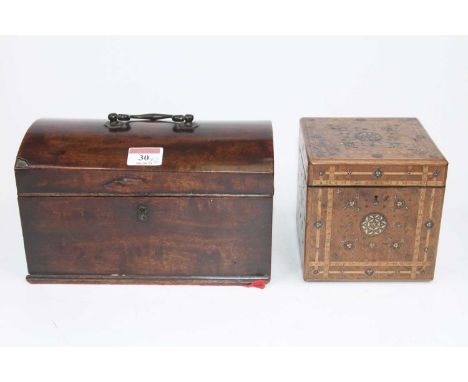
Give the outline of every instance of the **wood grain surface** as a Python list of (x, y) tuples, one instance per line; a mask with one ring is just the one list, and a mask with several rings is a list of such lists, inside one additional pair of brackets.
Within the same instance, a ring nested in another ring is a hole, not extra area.
[[(251, 197), (247, 198), (229, 197), (20, 197), (19, 201), (29, 275), (97, 275), (130, 277), (134, 275), (175, 277), (218, 278), (229, 277), (240, 280), (242, 275), (254, 278), (268, 278), (270, 274), (272, 198), (266, 197)], [(147, 221), (138, 221), (137, 210), (140, 205), (147, 209)]]
[[(15, 166), (18, 194), (159, 194), (163, 193), (200, 194), (218, 193), (223, 194), (273, 194), (273, 140), (271, 123), (267, 121), (239, 122), (213, 122), (197, 121), (198, 125), (194, 132), (174, 132), (172, 123), (143, 121), (132, 122), (130, 130), (110, 131), (105, 126), (105, 120), (54, 120), (42, 119), (35, 122), (28, 130), (19, 149)], [(162, 166), (126, 166), (129, 147), (164, 147)]]

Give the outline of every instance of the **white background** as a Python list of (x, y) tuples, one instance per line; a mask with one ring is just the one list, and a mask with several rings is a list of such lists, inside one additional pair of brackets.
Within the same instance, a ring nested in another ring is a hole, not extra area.
[[(0, 345), (407, 345), (468, 345), (468, 339), (468, 217), (467, 187), (468, 61), (468, 38), (153, 38), (90, 38), (0, 38), (1, 198), (0, 232), (2, 247), (0, 254)], [(272, 281), (264, 290), (239, 287), (34, 285), (25, 282), (26, 268), (16, 195), (13, 167), (17, 149), (28, 126), (38, 117), (103, 118), (112, 111), (126, 113), (160, 112), (167, 113), (193, 113), (198, 119), (269, 119), (273, 121), (275, 146), (275, 188)], [(435, 281), (425, 283), (307, 283), (302, 280), (295, 226), (298, 120), (304, 116), (418, 117), (450, 162)]]

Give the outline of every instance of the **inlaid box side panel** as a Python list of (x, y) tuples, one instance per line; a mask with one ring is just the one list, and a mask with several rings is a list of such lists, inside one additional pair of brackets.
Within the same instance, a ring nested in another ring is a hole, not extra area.
[(309, 187), (307, 237), (307, 254), (304, 266), (304, 279), (309, 280), (429, 280), (433, 278), (444, 192), (445, 188), (405, 187)]

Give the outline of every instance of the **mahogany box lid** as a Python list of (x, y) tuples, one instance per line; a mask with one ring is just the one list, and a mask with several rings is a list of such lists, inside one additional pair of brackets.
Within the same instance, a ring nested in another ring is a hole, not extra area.
[[(15, 166), (18, 195), (25, 195), (71, 195), (75, 194), (108, 195), (215, 194), (272, 195), (274, 166), (272, 129), (270, 121), (219, 122), (215, 121), (197, 121), (197, 127), (191, 132), (174, 131), (174, 123), (150, 121), (132, 121), (129, 130), (113, 131), (106, 127), (106, 120), (84, 120), (40, 119), (29, 128), (19, 149)], [(162, 165), (144, 166), (127, 165), (129, 148), (157, 148), (163, 148)]]
[(300, 148), (302, 157), (308, 164), (308, 186), (445, 186), (448, 163), (418, 120), (414, 118), (302, 118), (301, 123), (302, 144)]

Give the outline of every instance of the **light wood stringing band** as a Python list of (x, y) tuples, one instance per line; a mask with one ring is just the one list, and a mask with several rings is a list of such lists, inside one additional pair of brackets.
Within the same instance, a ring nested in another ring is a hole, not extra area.
[[(429, 220), (432, 220), (433, 216), (434, 201), (435, 197), (435, 193), (436, 189), (435, 188), (431, 190), (430, 203), (429, 210), (428, 217), (429, 215)], [(429, 248), (430, 238), (431, 229), (428, 229), (426, 233), (426, 237), (424, 249), (424, 262), (427, 262), (427, 252)]]
[[(320, 247), (320, 235), (321, 231), (320, 229), (316, 229), (315, 258), (315, 263), (317, 264), (318, 263)], [(317, 221), (321, 221), (321, 211), (322, 193), (322, 189), (318, 189), (317, 206)], [(314, 269), (317, 269), (318, 265), (316, 265)]]
[(421, 171), (410, 172), (406, 171), (396, 171), (384, 172), (385, 177), (392, 176), (403, 176), (401, 175), (421, 176), (421, 180), (387, 180), (377, 179), (373, 180), (345, 179), (337, 179), (336, 176), (351, 175), (366, 175), (372, 177), (374, 173), (371, 171), (335, 171), (335, 166), (331, 166), (329, 171), (325, 171), (323, 174), (328, 176), (328, 179), (312, 179), (312, 185), (315, 186), (339, 185), (348, 186), (371, 185), (407, 186), (444, 186), (444, 182), (439, 180), (428, 180), (429, 170), (428, 166), (426, 164)]
[(332, 221), (333, 199), (333, 195), (334, 189), (328, 189), (326, 220), (326, 233), (325, 240), (324, 261), (325, 263), (324, 276), (328, 278), (328, 273), (330, 265), (330, 255), (331, 235)]
[[(420, 248), (421, 234), (423, 218), (425, 198), (426, 194), (426, 188), (422, 188), (420, 191), (420, 195), (419, 199), (418, 208), (417, 220), (416, 229), (415, 243), (413, 253), (413, 260), (414, 264), (418, 260)], [(417, 265), (413, 265), (411, 272), (411, 279), (414, 279), (416, 277)], [(424, 169), (423, 180), (427, 179), (427, 175), (428, 167), (424, 165)]]

